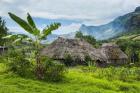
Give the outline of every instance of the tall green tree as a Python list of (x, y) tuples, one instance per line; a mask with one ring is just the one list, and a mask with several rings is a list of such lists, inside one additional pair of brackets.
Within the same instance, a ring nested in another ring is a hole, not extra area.
[[(36, 70), (35, 70), (37, 78), (39, 79), (43, 79), (43, 69), (41, 60), (41, 56), (40, 51), (42, 47), (41, 41), (45, 39), (46, 39), (47, 36), (53, 32), (51, 31), (53, 31), (59, 28), (62, 25), (59, 23), (54, 23), (50, 25), (48, 25), (41, 31), (38, 29), (35, 23), (29, 13), (27, 13), (27, 21), (22, 19), (14, 14), (12, 13), (8, 13), (11, 18), (12, 19), (21, 27), (27, 32), (31, 34), (34, 38), (32, 38), (28, 36), (26, 38), (24, 37), (23, 39), (23, 36), (16, 36), (17, 40), (16, 38), (16, 41), (20, 40), (19, 41), (24, 39), (24, 40), (28, 41), (34, 45), (36, 53), (35, 51), (36, 58), (35, 56), (36, 62)], [(11, 38), (15, 36), (6, 36)]]
[(1, 18), (3, 17), (0, 17), (0, 46), (3, 46), (5, 44), (6, 40), (2, 38), (2, 37), (6, 36), (8, 32), (7, 33), (8, 30), (6, 26), (6, 22)]
[(93, 45), (96, 45), (96, 40), (93, 36), (89, 35), (83, 35), (83, 33), (79, 31), (78, 31), (75, 36), (76, 38), (80, 38), (85, 40), (89, 43)]

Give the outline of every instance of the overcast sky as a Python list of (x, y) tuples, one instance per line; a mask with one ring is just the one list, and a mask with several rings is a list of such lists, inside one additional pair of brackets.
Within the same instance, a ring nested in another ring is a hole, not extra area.
[[(72, 20), (71, 23), (67, 24), (68, 25), (62, 24), (62, 27), (58, 30), (61, 30), (62, 33), (64, 33), (64, 31), (71, 32), (77, 30), (81, 24), (92, 25), (98, 25), (107, 23), (111, 21), (117, 17), (133, 11), (138, 6), (140, 6), (140, 0), (0, 0), (0, 8), (1, 6), (0, 12), (0, 16), (7, 18), (8, 16), (7, 12), (12, 12), (24, 18), (25, 17), (27, 12), (28, 12), (35, 18), (49, 19), (51, 20), (53, 19), (54, 21), (59, 19), (65, 21)], [(8, 25), (11, 27), (8, 27), (15, 30), (20, 29), (15, 25), (16, 26), (11, 25), (13, 26)], [(46, 25), (42, 23), (38, 24), (43, 26)], [(76, 22), (74, 21), (78, 21), (78, 23)]]

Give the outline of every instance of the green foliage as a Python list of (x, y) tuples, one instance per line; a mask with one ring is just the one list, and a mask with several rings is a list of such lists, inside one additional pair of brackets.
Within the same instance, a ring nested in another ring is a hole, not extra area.
[[(76, 67), (77, 68), (71, 68), (67, 71), (69, 72), (65, 74), (65, 81), (61, 82), (54, 83), (52, 82), (44, 82), (36, 80), (22, 78), (9, 73), (10, 74), (0, 74), (0, 93), (37, 93), (139, 93), (140, 89), (140, 81), (125, 82), (114, 79), (113, 81), (109, 81), (105, 79), (100, 79), (93, 76), (92, 73), (88, 72), (84, 72), (80, 69)], [(1, 65), (0, 67), (1, 69)]]
[(69, 53), (68, 55), (66, 52), (64, 60), (63, 59), (63, 63), (67, 66), (71, 66), (82, 65), (87, 65), (87, 63), (83, 61), (78, 57), (74, 56), (76, 57), (72, 57)]
[(83, 33), (79, 31), (78, 31), (75, 36), (77, 38), (83, 38)]
[(140, 61), (140, 55), (139, 57), (140, 53), (140, 49), (139, 51), (140, 47), (140, 41), (135, 41), (127, 39), (128, 40), (120, 39), (118, 40), (116, 40), (116, 44), (118, 44), (123, 51), (127, 54), (129, 58), (129, 62), (131, 63), (132, 62), (133, 64), (132, 59), (133, 55), (136, 54), (137, 58), (136, 57), (137, 61), (134, 62), (137, 64), (138, 64), (139, 59)]
[(65, 58), (64, 63), (66, 66), (73, 66), (75, 64), (73, 58), (72, 59), (71, 55), (67, 54), (65, 54)]
[(27, 15), (27, 19), (29, 24), (35, 29), (37, 28), (32, 18), (28, 12)]
[(41, 61), (40, 68), (37, 67), (37, 63), (35, 63), (35, 61), (34, 56), (35, 58), (34, 52), (31, 56), (31, 53), (27, 53), (29, 52), (28, 49), (29, 48), (24, 48), (23, 50), (21, 46), (21, 49), (14, 49), (13, 47), (12, 52), (10, 49), (7, 54), (0, 58), (6, 59), (1, 62), (3, 63), (5, 62), (8, 66), (8, 71), (11, 72), (12, 72), (22, 77), (36, 79), (35, 75), (37, 74), (42, 75), (42, 80), (49, 81), (56, 81), (54, 82), (61, 81), (63, 79), (65, 71), (66, 71), (65, 66), (57, 61), (53, 61), (53, 60), (48, 58), (45, 56), (41, 56), (40, 61)]
[(50, 81), (56, 81), (54, 82), (62, 80), (64, 76), (64, 74), (66, 70), (64, 64), (61, 64), (61, 63), (57, 61), (53, 61), (49, 59), (49, 60), (46, 61), (44, 65), (45, 65), (45, 78), (44, 76), (45, 80)]
[[(31, 45), (34, 45), (35, 52), (34, 52), (36, 56), (35, 55), (36, 63), (36, 69), (35, 71), (37, 72), (35, 72), (38, 79), (43, 79), (44, 73), (43, 74), (43, 69), (41, 59), (42, 58), (40, 53), (40, 49), (41, 50), (43, 46), (42, 47), (41, 41), (45, 38), (50, 34), (51, 34), (51, 32), (59, 28), (61, 24), (59, 23), (54, 23), (50, 25), (49, 25), (42, 31), (41, 31), (36, 27), (35, 23), (29, 13), (27, 13), (27, 21), (24, 20), (14, 14), (10, 13), (8, 13), (11, 18), (20, 26), (27, 32), (33, 35), (34, 37), (34, 39), (30, 37), (27, 36), (25, 39), (24, 37), (24, 41), (29, 41)], [(22, 37), (17, 36), (16, 41), (16, 42), (18, 41), (22, 41), (23, 39)]]
[(22, 50), (17, 50), (19, 51), (15, 50), (17, 51), (11, 50), (13, 51), (9, 51), (8, 54), (5, 55), (8, 55), (8, 59), (6, 60), (10, 63), (8, 63), (9, 69), (9, 71), (11, 71), (18, 75), (22, 77), (33, 77), (33, 70), (34, 66), (33, 68), (33, 63), (28, 60), (26, 54), (25, 56), (25, 52)]
[(88, 42), (93, 45), (96, 45), (96, 39), (92, 36), (88, 35), (90, 36), (84, 36), (84, 39)]
[(31, 26), (25, 21), (19, 17), (11, 13), (8, 13), (11, 18), (22, 27), (22, 28), (30, 33), (33, 33), (33, 30)]
[(96, 40), (93, 36), (89, 35), (84, 35), (80, 32), (77, 32), (75, 37), (78, 38), (84, 39), (85, 40), (89, 43), (93, 45), (96, 45)]
[(61, 27), (61, 24), (59, 23), (55, 23), (51, 24), (51, 25), (46, 27), (46, 28), (43, 29), (43, 33), (41, 37), (41, 39), (45, 39), (45, 37), (49, 35), (50, 33), (51, 35), (52, 30), (55, 30), (59, 28), (60, 25)]
[(103, 68), (89, 67), (82, 67), (82, 70), (85, 72), (91, 72), (92, 73), (94, 77), (102, 79), (106, 79), (110, 81), (117, 80), (119, 80), (125, 82), (131, 82), (136, 80), (140, 81), (139, 76), (140, 76), (139, 72), (140, 74), (140, 69), (135, 67), (131, 68), (125, 67), (113, 67)]
[(89, 57), (91, 56), (86, 56), (85, 59), (85, 61), (89, 67), (92, 66), (94, 66), (94, 61)]
[(11, 46), (14, 45), (12, 46), (16, 45), (20, 45), (24, 42), (25, 44), (25, 42), (29, 43), (33, 41), (29, 38), (28, 37), (28, 36), (23, 34), (19, 34), (17, 35), (8, 35), (4, 37), (3, 38), (3, 39), (7, 39), (9, 43), (9, 44), (6, 45), (9, 46), (7, 45)]
[(9, 13), (9, 16), (17, 23), (26, 31), (33, 35), (35, 35), (37, 40), (38, 41), (45, 38), (47, 36), (53, 31), (59, 28), (61, 24), (59, 23), (55, 23), (48, 26), (42, 31), (38, 30), (35, 24), (35, 23), (29, 13), (27, 13), (27, 21), (29, 22), (27, 22), (19, 17), (11, 13)]
[(6, 26), (6, 22), (0, 17), (0, 46), (3, 46), (5, 44), (6, 40), (1, 37), (3, 37), (7, 35), (9, 33), (7, 32), (8, 30)]

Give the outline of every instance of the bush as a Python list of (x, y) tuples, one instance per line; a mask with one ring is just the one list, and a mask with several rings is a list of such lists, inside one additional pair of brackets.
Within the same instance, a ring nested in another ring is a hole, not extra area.
[(20, 76), (25, 77), (29, 77), (34, 74), (32, 74), (33, 70), (31, 64), (29, 61), (23, 58), (16, 58), (18, 59), (14, 59), (9, 65), (10, 65), (10, 71), (12, 71)]
[(128, 67), (115, 67), (101, 68), (91, 67), (93, 66), (89, 67), (84, 67), (80, 68), (83, 70), (81, 71), (93, 73), (93, 77), (99, 78), (102, 79), (106, 79), (110, 81), (115, 80), (120, 80), (124, 82), (129, 82), (137, 80), (139, 81), (140, 79), (140, 69), (137, 67), (130, 68)]
[(18, 50), (16, 51), (9, 51), (8, 56), (9, 54), (8, 58), (9, 64), (8, 62), (9, 68), (9, 70), (20, 76), (25, 77), (29, 77), (33, 76), (33, 65), (26, 57), (23, 51)]
[(91, 56), (85, 56), (85, 61), (89, 67), (91, 66), (95, 66), (95, 62), (89, 57)]
[[(32, 78), (35, 79), (35, 76), (37, 72), (36, 69), (37, 69), (37, 65), (34, 61), (36, 60), (32, 57), (31, 56), (33, 55), (30, 55), (30, 58), (29, 55), (27, 53), (22, 50), (16, 50), (18, 49), (11, 51), (10, 50), (6, 56), (8, 61), (9, 71), (11, 71), (16, 74), (22, 77), (28, 78)], [(53, 81), (59, 81), (63, 79), (65, 70), (65, 66), (62, 64), (56, 61), (54, 61), (50, 59), (45, 56), (41, 56), (41, 65), (39, 69), (41, 69), (42, 73), (41, 72), (42, 76), (42, 80)]]
[(70, 54), (65, 54), (65, 58), (64, 63), (66, 66), (74, 66), (75, 64), (74, 60), (73, 59)]
[[(8, 51), (9, 52), (5, 55), (4, 59), (8, 60), (7, 61), (8, 67), (9, 68), (8, 71), (11, 71), (16, 74), (22, 77), (28, 78), (32, 78), (34, 79), (39, 77), (36, 77), (36, 74), (40, 75), (41, 73), (41, 78), (42, 80), (53, 81), (59, 81), (63, 79), (65, 70), (65, 66), (62, 64), (56, 61), (54, 61), (50, 59), (45, 56), (40, 56), (40, 65), (39, 65), (34, 61), (36, 60), (35, 57), (34, 53), (30, 53), (25, 51), (27, 50), (19, 49), (15, 49)], [(40, 72), (37, 72), (38, 71)]]
[(50, 59), (46, 61), (45, 66), (45, 74), (44, 79), (48, 81), (59, 81), (63, 79), (64, 75), (64, 74), (66, 71), (64, 64), (61, 64), (61, 63), (57, 61), (53, 61)]

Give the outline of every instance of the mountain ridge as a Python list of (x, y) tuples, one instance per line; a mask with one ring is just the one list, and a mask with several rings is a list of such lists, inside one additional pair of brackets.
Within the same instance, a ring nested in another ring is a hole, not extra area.
[(135, 11), (129, 13), (122, 16), (117, 17), (116, 19), (106, 24), (98, 26), (87, 26), (83, 24), (80, 28), (79, 31), (80, 31), (85, 35), (90, 35), (94, 36), (97, 40), (104, 40), (112, 38), (118, 36), (122, 34), (131, 32), (135, 30), (136, 29), (140, 29), (140, 7), (137, 7), (135, 10)]

